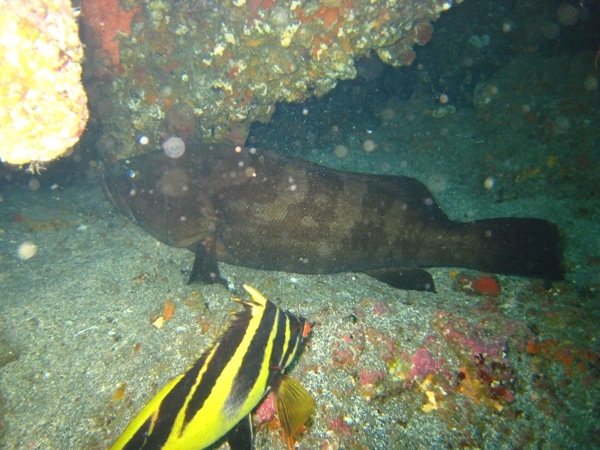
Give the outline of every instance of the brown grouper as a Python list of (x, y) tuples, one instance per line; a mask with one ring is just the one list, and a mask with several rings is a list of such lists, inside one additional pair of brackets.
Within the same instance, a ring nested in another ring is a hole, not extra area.
[(258, 269), (308, 274), (322, 274), (344, 272), (364, 272), (395, 287), (406, 289), (434, 290), (432, 278), (422, 267), (461, 267), (487, 272), (537, 277), (549, 280), (561, 280), (564, 275), (557, 226), (547, 220), (531, 218), (499, 218), (462, 222), (452, 221), (443, 213), (426, 187), (416, 179), (400, 176), (372, 175), (338, 171), (303, 160), (280, 156), (261, 150), (235, 149), (231, 146), (196, 145), (179, 158), (171, 158), (161, 151), (121, 161), (106, 169), (103, 182), (106, 191), (113, 202), (136, 223), (164, 244), (192, 249), (196, 256), (190, 280), (208, 283), (221, 282), (217, 261)]

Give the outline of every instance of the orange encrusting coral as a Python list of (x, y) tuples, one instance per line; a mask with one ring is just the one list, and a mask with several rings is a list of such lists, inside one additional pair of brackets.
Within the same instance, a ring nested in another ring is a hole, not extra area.
[(133, 18), (142, 8), (137, 7), (129, 11), (125, 10), (121, 5), (118, 0), (82, 0), (82, 16), (85, 27), (85, 34), (87, 39), (100, 51), (110, 64), (117, 66), (120, 62), (120, 51), (118, 37), (119, 33), (127, 36), (131, 35), (131, 22)]

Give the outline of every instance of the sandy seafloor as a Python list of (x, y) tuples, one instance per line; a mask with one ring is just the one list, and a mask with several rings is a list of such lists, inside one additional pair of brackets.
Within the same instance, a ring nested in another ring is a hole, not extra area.
[[(460, 105), (454, 113), (436, 120), (431, 113), (441, 105), (427, 97), (404, 100), (391, 98), (380, 109), (391, 109), (374, 131), (357, 128), (308, 153), (312, 160), (343, 169), (414, 176), (430, 186), (443, 210), (455, 220), (506, 216), (547, 218), (558, 224), (564, 234), (567, 281), (546, 285), (540, 280), (498, 275), (502, 295), (492, 298), (455, 288), (458, 272), (478, 274), (458, 268), (431, 268), (438, 293), (399, 291), (361, 274), (306, 276), (221, 265), (222, 274), (240, 291), (243, 283), (252, 284), (278, 305), (309, 319), (313, 326), (310, 341), (290, 373), (313, 394), (317, 407), (305, 431), (298, 436), (298, 449), (427, 449), (431, 448), (540, 449), (597, 448), (600, 444), (600, 302), (599, 125), (598, 90), (586, 91), (581, 84), (593, 65), (593, 53), (570, 58), (515, 57), (492, 81), (500, 88), (498, 97), (482, 110)], [(184, 370), (223, 330), (234, 305), (234, 294), (221, 286), (186, 285), (185, 280), (194, 258), (191, 252), (162, 245), (115, 210), (94, 180), (80, 180), (50, 189), (50, 181), (31, 191), (26, 176), (1, 185), (0, 223), (0, 447), (10, 449), (106, 449), (138, 411), (170, 379)], [(285, 449), (274, 420), (257, 427), (256, 449)], [(151, 324), (169, 298), (176, 305), (175, 314), (160, 330)], [(38, 245), (37, 255), (27, 260), (16, 258), (17, 247), (25, 241)], [(361, 149), (364, 138), (374, 138), (379, 148), (369, 155)], [(344, 143), (349, 151), (343, 159), (334, 156), (333, 147)], [(493, 189), (484, 189), (483, 180), (494, 176)]]

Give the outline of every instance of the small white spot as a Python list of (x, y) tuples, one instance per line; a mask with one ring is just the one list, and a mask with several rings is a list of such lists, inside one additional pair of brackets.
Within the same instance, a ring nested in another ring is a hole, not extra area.
[(17, 250), (17, 257), (22, 260), (27, 260), (32, 258), (37, 252), (38, 247), (32, 242), (24, 242), (20, 244)]
[(141, 136), (138, 141), (140, 145), (144, 145), (144, 146), (148, 144), (149, 142), (149, 138), (146, 136)]

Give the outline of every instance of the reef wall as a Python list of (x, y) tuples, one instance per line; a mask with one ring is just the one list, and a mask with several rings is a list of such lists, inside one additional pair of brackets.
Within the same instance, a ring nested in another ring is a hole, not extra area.
[(433, 31), (431, 22), (452, 5), (452, 0), (254, 0), (175, 2), (163, 0), (82, 0), (83, 35), (87, 45), (86, 85), (92, 107), (102, 122), (104, 134), (98, 145), (103, 154), (119, 159), (157, 149), (168, 136), (215, 141), (229, 140), (242, 144), (253, 121), (268, 121), (275, 109), (275, 102), (298, 102), (312, 95), (323, 95), (335, 87), (337, 80), (355, 78), (354, 60), (375, 53), (386, 63), (394, 65), (410, 65), (414, 58), (413, 45), (429, 42)]

